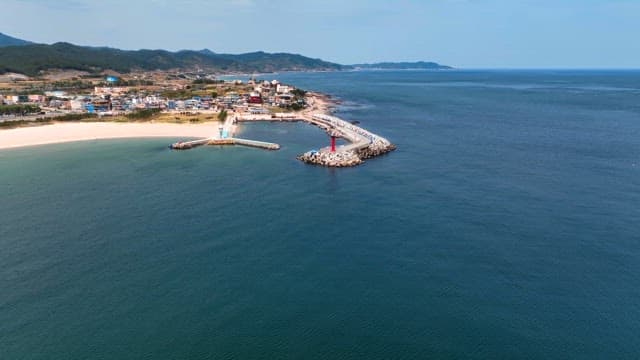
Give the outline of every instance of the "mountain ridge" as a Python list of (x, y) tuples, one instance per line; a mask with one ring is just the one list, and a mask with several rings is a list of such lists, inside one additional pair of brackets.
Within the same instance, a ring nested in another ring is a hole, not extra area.
[(43, 71), (58, 69), (81, 70), (95, 73), (107, 70), (112, 70), (124, 73), (128, 73), (134, 70), (146, 70), (199, 69), (217, 72), (262, 72), (285, 71), (330, 70), (342, 70), (345, 66), (338, 64), (311, 58), (296, 54), (255, 52), (235, 55), (229, 54), (203, 53), (199, 51), (183, 50), (176, 52), (172, 52), (165, 50), (124, 50), (102, 47), (93, 47), (79, 46), (63, 42), (49, 45), (43, 44), (32, 44), (3, 47), (0, 53), (0, 73), (13, 72), (34, 76)]
[(172, 51), (157, 49), (124, 50), (110, 47), (81, 46), (65, 42), (57, 42), (53, 44), (39, 44), (16, 38), (0, 33), (0, 74), (11, 72), (32, 76), (37, 76), (46, 71), (59, 69), (64, 70), (77, 70), (98, 73), (110, 70), (125, 73), (137, 70), (149, 71), (156, 70), (202, 70), (220, 73), (240, 72), (249, 73), (262, 73), (284, 71), (331, 71), (359, 69), (397, 68), (395, 69), (411, 68), (447, 69), (451, 67), (430, 62), (400, 63), (385, 63), (344, 65), (293, 53), (278, 52), (272, 53), (257, 51), (240, 54), (217, 53), (209, 49)]
[(1, 32), (0, 33), (0, 47), (11, 46), (20, 46), (24, 45), (33, 44), (32, 42), (16, 38), (5, 34)]

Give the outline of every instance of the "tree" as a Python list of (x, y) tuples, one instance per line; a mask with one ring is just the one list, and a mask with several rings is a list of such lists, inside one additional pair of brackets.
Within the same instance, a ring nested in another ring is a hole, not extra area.
[(29, 114), (38, 113), (41, 111), (40, 107), (36, 105), (26, 104), (17, 104), (13, 105), (0, 105), (0, 115), (25, 115)]
[(291, 92), (294, 96), (302, 98), (306, 95), (307, 92), (304, 90), (296, 88), (297, 89), (292, 90)]
[(220, 122), (224, 122), (226, 119), (228, 115), (227, 111), (226, 110), (222, 110), (218, 115), (218, 119)]

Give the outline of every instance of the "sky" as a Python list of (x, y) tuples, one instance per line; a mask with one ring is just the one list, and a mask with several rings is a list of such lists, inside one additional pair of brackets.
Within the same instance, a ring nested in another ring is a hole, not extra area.
[(49, 43), (64, 41), (80, 45), (107, 46), (125, 49), (208, 49), (223, 53), (240, 53), (261, 50), (269, 52), (289, 52), (345, 64), (386, 61), (432, 61), (461, 68), (640, 68), (640, 0), (407, 0), (387, 1), (365, 0), (31, 0), (2, 0), (0, 7), (0, 32), (34, 42)]

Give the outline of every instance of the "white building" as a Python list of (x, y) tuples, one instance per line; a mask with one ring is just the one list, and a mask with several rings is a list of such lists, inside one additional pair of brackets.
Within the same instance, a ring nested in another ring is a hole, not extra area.
[(281, 84), (277, 84), (276, 88), (276, 92), (280, 94), (287, 93), (291, 92), (294, 88), (290, 86)]
[(94, 94), (97, 95), (121, 95), (126, 93), (129, 91), (129, 87), (94, 87)]
[(46, 91), (45, 94), (48, 97), (67, 98), (67, 92), (63, 91)]
[(70, 100), (69, 105), (70, 103), (70, 110), (75, 111), (85, 110), (84, 109), (84, 103), (83, 99), (79, 99), (78, 98)]

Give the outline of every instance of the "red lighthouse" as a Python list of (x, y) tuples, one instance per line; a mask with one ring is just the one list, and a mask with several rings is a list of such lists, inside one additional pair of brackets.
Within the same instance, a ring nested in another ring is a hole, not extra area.
[(333, 130), (329, 132), (329, 134), (331, 138), (331, 152), (336, 152), (336, 138), (340, 136), (339, 132), (335, 131), (337, 130)]

